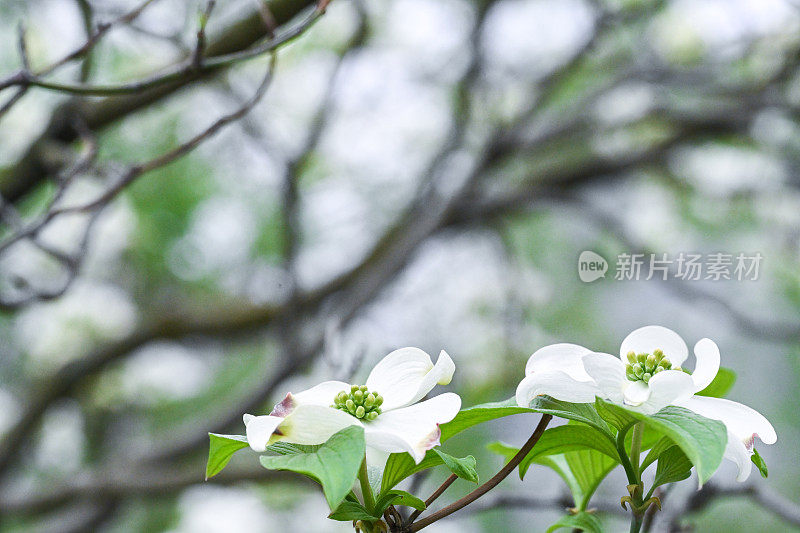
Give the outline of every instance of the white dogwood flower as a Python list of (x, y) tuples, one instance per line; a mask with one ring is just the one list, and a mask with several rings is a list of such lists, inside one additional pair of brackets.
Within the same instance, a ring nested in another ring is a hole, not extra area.
[(736, 463), (739, 469), (737, 480), (744, 481), (750, 475), (754, 441), (756, 436), (766, 444), (773, 444), (777, 439), (774, 429), (764, 416), (747, 406), (728, 400), (694, 395), (711, 384), (720, 368), (720, 354), (717, 345), (707, 337), (697, 342), (694, 348), (696, 361), (695, 370), (690, 374), (680, 367), (688, 357), (688, 349), (682, 338), (672, 330), (659, 326), (647, 326), (635, 330), (623, 340), (618, 357), (603, 353), (596, 353), (586, 348), (571, 344), (556, 344), (542, 348), (532, 355), (526, 366), (526, 376), (518, 386), (516, 396), (519, 405), (528, 406), (537, 395), (548, 395), (560, 400), (576, 403), (594, 403), (595, 396), (646, 414), (652, 414), (669, 405), (681, 406), (705, 417), (724, 422), (728, 432), (728, 441), (724, 456)]
[(299, 393), (288, 393), (269, 415), (262, 416), (244, 415), (248, 442), (253, 450), (263, 453), (268, 445), (279, 441), (310, 445), (324, 443), (335, 433), (351, 425), (364, 427), (368, 457), (374, 465), (391, 453), (408, 452), (417, 463), (421, 462), (427, 450), (439, 445), (440, 432), (439, 425), (453, 419), (460, 410), (461, 400), (457, 394), (445, 393), (420, 402), (437, 384), (445, 385), (450, 383), (456, 366), (446, 352), (442, 351), (435, 365), (428, 354), (417, 348), (397, 349), (385, 357), (373, 368), (364, 385), (353, 385), (339, 381), (327, 381)]

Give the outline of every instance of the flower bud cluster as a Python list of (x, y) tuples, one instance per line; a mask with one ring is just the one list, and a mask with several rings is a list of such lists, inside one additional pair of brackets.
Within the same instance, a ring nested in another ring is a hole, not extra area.
[(376, 419), (381, 413), (380, 407), (384, 400), (382, 396), (375, 391), (369, 392), (366, 385), (359, 386), (353, 384), (349, 392), (345, 390), (337, 394), (331, 407), (344, 411), (357, 418), (372, 421)]
[(631, 381), (644, 381), (646, 384), (656, 374), (665, 370), (682, 370), (682, 367), (673, 367), (669, 359), (666, 358), (662, 350), (656, 349), (652, 354), (642, 353), (636, 354), (632, 351), (628, 352), (627, 356), (628, 364), (626, 364), (626, 377)]

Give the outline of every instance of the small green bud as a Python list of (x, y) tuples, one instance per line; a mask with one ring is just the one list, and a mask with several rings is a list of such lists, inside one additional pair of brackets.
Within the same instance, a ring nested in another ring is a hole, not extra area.
[(352, 394), (354, 400), (357, 404), (361, 404), (363, 401), (364, 397), (364, 393), (359, 389)]
[(649, 383), (649, 381), (652, 376), (650, 373), (645, 373), (642, 375), (642, 379), (645, 383)]
[(379, 407), (380, 406), (383, 404), (384, 398), (379, 394), (378, 393), (375, 397), (375, 405)]
[(642, 365), (643, 365), (646, 363), (647, 355), (649, 354), (641, 353), (637, 355), (637, 362)]
[(356, 405), (354, 401), (351, 399), (347, 399), (345, 405), (347, 409), (351, 414), (355, 414), (356, 409)]
[(367, 413), (365, 418), (369, 421), (373, 421), (377, 418), (380, 413), (376, 411), (372, 411), (368, 413)]
[(632, 365), (636, 363), (637, 361), (635, 352), (631, 351), (629, 351), (626, 356), (628, 361)]
[(352, 385), (351, 388), (350, 393), (352, 394), (356, 392), (356, 391), (361, 389), (360, 388), (358, 385)]
[(633, 365), (633, 372), (636, 376), (640, 376), (642, 375), (644, 371), (642, 365), (639, 363), (637, 363)]
[(669, 359), (665, 358), (660, 362), (660, 366), (661, 366), (668, 370), (672, 368), (672, 365)]
[(368, 387), (366, 385), (362, 385), (360, 388), (361, 391), (366, 394), (368, 391)]
[(356, 408), (355, 415), (356, 417), (360, 419), (364, 418), (366, 411), (364, 407), (360, 405)]
[(653, 367), (657, 365), (657, 360), (656, 356), (652, 354), (648, 356), (646, 360), (649, 367)]
[(367, 408), (372, 408), (375, 403), (376, 398), (375, 398), (374, 394), (370, 393), (365, 397), (364, 402), (364, 406)]
[(654, 371), (654, 374), (656, 374), (665, 370), (665, 368), (664, 367), (659, 365), (659, 367), (658, 365)]
[(653, 354), (656, 358), (656, 359), (660, 361), (662, 358), (663, 360), (664, 355), (663, 351), (661, 349), (657, 349), (655, 350), (654, 350)]

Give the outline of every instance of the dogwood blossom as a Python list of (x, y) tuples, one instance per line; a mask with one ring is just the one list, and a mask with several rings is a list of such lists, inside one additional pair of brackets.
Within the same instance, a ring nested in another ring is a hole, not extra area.
[(368, 462), (379, 463), (390, 453), (408, 452), (417, 463), (421, 462), (427, 450), (439, 445), (440, 432), (439, 425), (453, 419), (460, 410), (461, 400), (457, 394), (445, 393), (420, 402), (437, 384), (444, 385), (450, 383), (455, 369), (454, 363), (445, 351), (441, 351), (435, 366), (427, 353), (417, 348), (408, 347), (393, 351), (381, 360), (371, 371), (364, 385), (353, 385), (339, 381), (326, 381), (299, 393), (289, 393), (267, 416), (244, 415), (248, 443), (253, 450), (263, 453), (268, 445), (279, 441), (309, 445), (324, 443), (335, 433), (351, 425), (364, 427)]
[(751, 457), (756, 436), (767, 445), (777, 441), (775, 430), (765, 417), (751, 408), (733, 401), (696, 395), (710, 384), (718, 373), (720, 362), (720, 353), (716, 344), (705, 337), (693, 346), (696, 363), (694, 371), (690, 373), (680, 367), (688, 357), (688, 348), (682, 338), (672, 330), (659, 326), (647, 326), (634, 331), (622, 341), (619, 357), (603, 353), (597, 353), (575, 344), (557, 344), (545, 347), (532, 354), (526, 365), (526, 376), (517, 388), (516, 398), (519, 405), (527, 407), (536, 396), (548, 395), (560, 400), (576, 403), (592, 403), (596, 396), (645, 414), (652, 414), (669, 405), (684, 407), (702, 416), (724, 422), (727, 429), (728, 439), (724, 457), (735, 462), (739, 470), (737, 480), (743, 481), (749, 476), (751, 469)]

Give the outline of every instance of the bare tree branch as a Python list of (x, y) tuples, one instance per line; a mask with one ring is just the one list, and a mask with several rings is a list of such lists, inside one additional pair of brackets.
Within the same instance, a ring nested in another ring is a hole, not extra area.
[[(160, 101), (186, 86), (205, 80), (210, 76), (217, 73), (220, 69), (210, 69), (164, 84), (150, 90), (124, 96), (110, 97), (95, 101), (69, 100), (55, 110), (43, 134), (33, 142), (17, 163), (9, 169), (0, 169), (0, 196), (13, 204), (59, 169), (47, 157), (53, 143), (68, 144), (76, 138), (78, 133), (74, 128), (74, 120), (79, 117), (90, 130), (96, 132), (133, 113), (153, 103)], [(259, 10), (255, 10), (240, 19), (215, 38), (208, 40), (205, 57), (211, 58), (224, 56), (247, 50), (266, 36), (266, 30)], [(270, 11), (279, 25), (284, 25), (308, 7), (314, 5), (314, 0), (271, 0)]]

